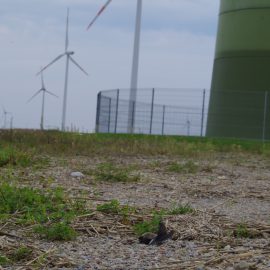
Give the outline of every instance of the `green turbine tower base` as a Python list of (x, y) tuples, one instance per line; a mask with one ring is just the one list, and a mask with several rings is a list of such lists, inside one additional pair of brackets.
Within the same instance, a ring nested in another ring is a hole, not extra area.
[[(228, 137), (258, 139), (270, 139), (270, 29), (270, 0), (221, 0), (218, 30), (214, 65), (213, 70), (207, 125), (206, 135), (212, 137)], [(265, 91), (269, 91), (268, 95)]]

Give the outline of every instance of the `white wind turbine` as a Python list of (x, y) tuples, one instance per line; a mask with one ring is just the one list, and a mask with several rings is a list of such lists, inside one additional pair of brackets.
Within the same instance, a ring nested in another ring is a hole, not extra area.
[(62, 113), (62, 117), (61, 130), (64, 131), (65, 131), (66, 114), (67, 104), (67, 95), (68, 85), (69, 65), (69, 61), (70, 61), (78, 67), (81, 71), (87, 75), (89, 74), (70, 56), (74, 54), (74, 51), (70, 51), (68, 50), (69, 40), (69, 35), (68, 31), (69, 25), (69, 9), (67, 9), (66, 31), (65, 48), (65, 52), (56, 57), (56, 58), (42, 69), (37, 75), (63, 57), (66, 56), (66, 63), (65, 76), (64, 91), (63, 106)]
[(46, 89), (45, 87), (43, 75), (42, 68), (41, 71), (41, 89), (36, 92), (27, 102), (28, 103), (39, 94), (42, 93), (42, 105), (41, 114), (40, 129), (43, 130), (44, 128), (44, 116), (45, 100), (45, 94), (47, 93), (55, 97), (59, 97), (54, 94)]
[[(131, 74), (130, 95), (129, 102), (128, 123), (128, 133), (132, 133), (133, 131), (133, 119), (132, 119), (135, 114), (135, 107), (133, 106), (133, 102), (136, 106), (137, 93), (138, 75), (139, 60), (140, 38), (141, 27), (142, 9), (142, 0), (137, 0), (137, 8), (136, 17), (135, 30), (134, 43), (133, 54), (132, 69)], [(101, 14), (110, 3), (113, 0), (108, 0), (106, 3), (100, 10), (94, 18), (90, 23), (87, 28), (87, 30), (90, 28)]]

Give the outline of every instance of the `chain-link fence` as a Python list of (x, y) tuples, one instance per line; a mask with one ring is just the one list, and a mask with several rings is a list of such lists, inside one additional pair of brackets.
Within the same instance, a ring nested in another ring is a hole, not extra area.
[[(103, 91), (98, 94), (96, 122), (96, 131), (103, 133), (127, 133), (130, 123), (131, 123), (133, 133), (144, 134), (175, 135), (189, 135), (200, 136), (205, 134), (206, 122), (206, 114), (208, 105), (209, 91), (204, 90), (190, 89), (139, 89), (137, 91), (137, 98), (136, 102), (129, 102), (129, 90), (125, 89)], [(129, 115), (129, 107), (131, 106), (133, 114)]]
[[(198, 136), (248, 138), (262, 140), (266, 140), (270, 139), (270, 102), (268, 92), (263, 91), (245, 92), (216, 91), (210, 95), (210, 91), (203, 89), (137, 89), (137, 97), (136, 101), (129, 102), (129, 90), (125, 89), (120, 89), (104, 91), (98, 93), (96, 123), (96, 131), (102, 133), (130, 133), (130, 124), (133, 133), (140, 134), (175, 135)], [(133, 111), (130, 115), (130, 107)], [(269, 126), (268, 123), (268, 114), (269, 116)]]

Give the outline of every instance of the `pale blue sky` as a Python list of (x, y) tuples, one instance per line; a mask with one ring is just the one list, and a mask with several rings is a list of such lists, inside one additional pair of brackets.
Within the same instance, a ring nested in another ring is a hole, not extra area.
[[(40, 88), (40, 79), (34, 76), (41, 66), (46, 64), (64, 51), (66, 8), (70, 7), (70, 49), (75, 51), (74, 57), (88, 72), (91, 76), (87, 77), (75, 68), (71, 67), (69, 81), (67, 124), (73, 123), (77, 126), (92, 131), (94, 127), (97, 92), (103, 89), (122, 88), (129, 88), (133, 43), (133, 36), (136, 6), (136, 0), (113, 0), (89, 32), (85, 30), (89, 22), (106, 0), (1, 0), (0, 19), (0, 42), (1, 46), (0, 57), (0, 104), (4, 105), (8, 111), (12, 111), (14, 115), (14, 125), (18, 127), (39, 128), (41, 96), (26, 105), (26, 100)], [(138, 87), (206, 88), (210, 87), (219, 4), (219, 0), (143, 0), (143, 13), (139, 80)], [(51, 91), (58, 95), (59, 99), (49, 97), (46, 101), (45, 126), (60, 126), (64, 78), (64, 60), (62, 59), (44, 74), (46, 87)], [(0, 126), (2, 119), (0, 111)]]

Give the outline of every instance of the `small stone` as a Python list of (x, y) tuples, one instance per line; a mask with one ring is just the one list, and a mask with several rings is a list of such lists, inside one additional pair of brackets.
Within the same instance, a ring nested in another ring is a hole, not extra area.
[(83, 178), (84, 176), (84, 174), (80, 172), (71, 172), (70, 176), (73, 177), (79, 178)]
[(250, 270), (251, 265), (246, 262), (241, 262), (239, 263), (234, 266), (234, 270)]
[(224, 247), (225, 252), (226, 251), (230, 251), (231, 250), (231, 246), (229, 245), (228, 245)]

